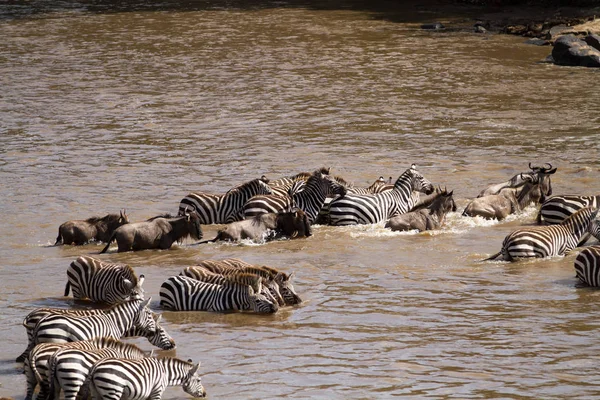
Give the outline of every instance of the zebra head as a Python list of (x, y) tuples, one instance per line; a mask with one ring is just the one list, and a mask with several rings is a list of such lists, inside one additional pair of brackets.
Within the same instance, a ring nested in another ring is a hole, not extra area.
[(133, 326), (140, 329), (146, 330), (151, 333), (157, 331), (157, 324), (153, 316), (151, 310), (147, 307), (151, 300), (151, 297), (146, 300), (142, 301), (139, 305), (138, 309), (133, 319)]
[(165, 350), (170, 350), (176, 348), (176, 344), (174, 340), (160, 324), (160, 322), (162, 315), (158, 314), (152, 313), (156, 323), (156, 328), (155, 332), (151, 332), (147, 330), (142, 330), (142, 336), (146, 337), (150, 343), (159, 348)]
[[(187, 376), (183, 379), (182, 386), (183, 390), (187, 393), (194, 397), (201, 398), (206, 397), (206, 392), (202, 384), (201, 379), (198, 373), (198, 370), (200, 366), (200, 361), (198, 363), (192, 366)], [(191, 358), (187, 362), (192, 363)]]
[(278, 312), (278, 305), (269, 300), (266, 296), (261, 293), (261, 291), (255, 292), (251, 286), (248, 286), (248, 297), (252, 308), (255, 312), (268, 314)]
[[(598, 240), (600, 240), (600, 221), (597, 219), (593, 219), (590, 224), (588, 229), (589, 233), (593, 236)], [(598, 212), (597, 210), (596, 213)]]
[(327, 196), (334, 196), (338, 195), (343, 198), (347, 192), (345, 185), (337, 180), (333, 177), (329, 175), (322, 175), (323, 178), (326, 184), (326, 192)]
[(140, 300), (144, 299), (144, 290), (142, 286), (145, 280), (145, 275), (141, 274), (138, 279), (137, 284), (138, 285), (133, 285), (135, 284), (127, 279), (123, 280), (125, 281), (129, 281), (130, 282), (125, 282), (125, 285), (130, 286), (130, 298), (134, 299), (138, 299)]
[(427, 194), (431, 194), (435, 189), (431, 182), (427, 179), (416, 169), (416, 165), (412, 164), (410, 169), (406, 172), (409, 172), (411, 179), (412, 190), (420, 192)]
[(302, 303), (302, 299), (298, 296), (295, 290), (291, 281), (295, 274), (294, 272), (288, 275), (282, 272), (281, 272), (276, 275), (275, 280), (279, 286), (280, 292), (286, 305), (296, 305)]

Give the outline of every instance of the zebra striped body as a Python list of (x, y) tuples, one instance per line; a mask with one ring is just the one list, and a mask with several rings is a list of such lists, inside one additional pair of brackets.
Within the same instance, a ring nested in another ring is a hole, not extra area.
[(179, 215), (183, 215), (187, 212), (194, 210), (198, 213), (201, 224), (224, 224), (240, 220), (244, 218), (243, 211), (244, 204), (252, 197), (256, 195), (268, 195), (273, 193), (268, 184), (268, 178), (264, 177), (252, 180), (230, 190), (225, 195), (217, 195), (198, 192), (192, 192), (182, 199), (179, 206)]
[(116, 304), (130, 299), (134, 297), (139, 298), (143, 298), (143, 290), (141, 287), (145, 276), (141, 275), (139, 280), (132, 268), (127, 265), (109, 264), (88, 256), (80, 256), (70, 264), (67, 270), (68, 281), (65, 288), (65, 296), (67, 296), (72, 287), (73, 297), (79, 299), (87, 298), (95, 302), (103, 302), (109, 304)]
[[(33, 311), (28, 314), (23, 321), (23, 326), (25, 327), (28, 339), (28, 347), (16, 360), (16, 362), (23, 362), (34, 345), (33, 332), (38, 322), (43, 318), (51, 314), (82, 316), (88, 316), (106, 313), (109, 309), (93, 309), (85, 310), (52, 308), (41, 308)], [(173, 339), (159, 323), (161, 315), (152, 313), (153, 318), (156, 323), (156, 331), (153, 332), (147, 329), (139, 328), (135, 326), (128, 330), (122, 337), (136, 337), (141, 336), (147, 338), (150, 343), (164, 350), (169, 350), (175, 348), (175, 343)]]
[(49, 394), (49, 360), (57, 351), (65, 349), (72, 349), (91, 350), (105, 347), (115, 343), (114, 339), (110, 338), (99, 337), (91, 340), (65, 343), (41, 343), (36, 345), (32, 350), (28, 358), (25, 359), (24, 370), (26, 376), (27, 386), (26, 400), (31, 399), (37, 385), (40, 384), (40, 391), (37, 398), (38, 400), (46, 399)]
[[(231, 271), (242, 270), (250, 272), (249, 268), (258, 268), (267, 272), (272, 280), (277, 284), (279, 292), (283, 300), (285, 305), (295, 305), (299, 304), (303, 301), (296, 292), (294, 287), (291, 281), (294, 276), (293, 272), (289, 275), (283, 272), (267, 266), (254, 266), (241, 260), (233, 258), (218, 260), (204, 260), (198, 265), (213, 272), (223, 274), (231, 273)], [(257, 273), (261, 276), (264, 276), (263, 273)]]
[(248, 310), (252, 310), (258, 313), (273, 313), (278, 310), (278, 306), (270, 301), (263, 295), (255, 292), (250, 286), (234, 284), (221, 285), (202, 282), (186, 276), (175, 276), (168, 278), (160, 287), (160, 304), (166, 309), (178, 311), (205, 311), (222, 312)]
[[(249, 267), (238, 269), (227, 270), (220, 273), (211, 271), (210, 269), (198, 265), (184, 268), (180, 275), (187, 276), (203, 282), (221, 284), (227, 284), (232, 281), (251, 286), (255, 292), (259, 292), (267, 297), (271, 301), (281, 306), (285, 305), (284, 301), (279, 290), (279, 286), (275, 281), (270, 272), (258, 267)], [(264, 283), (261, 288), (257, 283)]]
[(75, 400), (80, 392), (92, 366), (101, 359), (112, 358), (141, 359), (147, 355), (136, 345), (124, 343), (114, 339), (106, 338), (115, 342), (101, 348), (84, 350), (78, 349), (61, 349), (54, 353), (49, 359), (48, 364), (50, 388), (49, 391), (54, 400), (59, 400), (61, 389), (64, 393), (64, 400)]
[(538, 224), (544, 223), (547, 224), (559, 224), (575, 212), (586, 207), (593, 207), (597, 208), (600, 204), (600, 196), (562, 195), (564, 196), (553, 196), (545, 200), (542, 204), (537, 217)]
[(49, 342), (59, 343), (64, 342), (72, 342), (91, 339), (97, 337), (111, 337), (117, 339), (121, 338), (128, 331), (134, 327), (145, 329), (151, 332), (156, 332), (157, 327), (151, 311), (147, 307), (151, 299), (145, 300), (133, 300), (116, 305), (106, 312), (95, 315), (83, 316), (52, 314), (45, 317), (38, 322), (33, 332), (34, 344)]
[(600, 245), (586, 247), (578, 254), (574, 262), (574, 266), (576, 273), (576, 275), (580, 282), (588, 286), (596, 287), (600, 287)]
[(248, 201), (244, 206), (244, 216), (247, 218), (266, 213), (290, 212), (295, 207), (301, 209), (307, 216), (309, 223), (313, 224), (328, 195), (339, 195), (344, 196), (346, 193), (344, 186), (338, 183), (328, 175), (323, 174), (321, 171), (316, 171), (308, 180), (303, 190), (293, 193), (293, 195), (279, 196), (269, 195), (255, 196)]
[(599, 210), (590, 207), (579, 210), (561, 224), (548, 226), (535, 226), (518, 229), (507, 235), (503, 242), (501, 251), (486, 260), (495, 259), (501, 255), (504, 260), (511, 261), (516, 258), (527, 257), (544, 257), (564, 255), (577, 247), (583, 237), (591, 232), (597, 226), (593, 221)]
[(185, 361), (175, 358), (145, 358), (137, 360), (113, 359), (109, 358), (98, 361), (92, 368), (89, 374), (90, 388), (94, 400), (160, 400), (167, 386), (182, 386), (183, 390), (194, 397), (206, 397), (206, 392), (197, 373), (200, 363), (194, 365), (189, 361)]
[(413, 190), (429, 194), (434, 190), (433, 185), (418, 172), (414, 164), (400, 176), (395, 183), (394, 189), (376, 194), (368, 195), (346, 195), (345, 197), (335, 199), (331, 202), (329, 216), (331, 225), (340, 225), (373, 224), (385, 221), (395, 215), (406, 213), (412, 209), (415, 203), (415, 199), (412, 195)]

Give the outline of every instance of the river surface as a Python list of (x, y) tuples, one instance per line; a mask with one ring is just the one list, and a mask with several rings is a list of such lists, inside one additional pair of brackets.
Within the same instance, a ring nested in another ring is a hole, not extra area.
[[(520, 37), (470, 33), (470, 18), (439, 15), (422, 7), (396, 11), (391, 19), (377, 10), (334, 4), (206, 2), (172, 3), (11, 1), (0, 4), (0, 396), (24, 399), (26, 379), (14, 359), (27, 344), (21, 319), (37, 306), (80, 307), (88, 305), (63, 296), (67, 265), (79, 255), (99, 253), (101, 244), (53, 247), (60, 223), (126, 210), (133, 222), (164, 213), (176, 213), (180, 199), (192, 190), (220, 193), (263, 174), (272, 179), (325, 167), (359, 186), (367, 186), (380, 176), (396, 178), (413, 163), (434, 184), (453, 190), (459, 207), (442, 230), (426, 233), (391, 233), (383, 225), (340, 228), (316, 226), (312, 238), (255, 245), (211, 244), (196, 246), (189, 240), (169, 250), (96, 255), (104, 261), (129, 264), (146, 276), (145, 288), (157, 312), (160, 283), (200, 260), (233, 257), (295, 273), (295, 286), (304, 303), (268, 316), (247, 313), (163, 312), (163, 323), (178, 344), (177, 350), (156, 354), (201, 360), (203, 382), (211, 399), (568, 399), (600, 398), (600, 291), (576, 287), (573, 264), (575, 253), (565, 257), (512, 263), (478, 261), (499, 250), (503, 237), (518, 226), (534, 223), (537, 210), (533, 206), (501, 223), (461, 217), (462, 208), (488, 184), (502, 181), (534, 164), (550, 163), (559, 169), (552, 179), (555, 194), (600, 194), (600, 98), (598, 70), (541, 64), (551, 48), (526, 45)], [(419, 29), (421, 23), (440, 20), (456, 29), (432, 33)], [(164, 399), (190, 398), (180, 388), (170, 387)], [(212, 238), (219, 226), (203, 226), (205, 238)], [(134, 339), (146, 351), (152, 348), (146, 340)]]

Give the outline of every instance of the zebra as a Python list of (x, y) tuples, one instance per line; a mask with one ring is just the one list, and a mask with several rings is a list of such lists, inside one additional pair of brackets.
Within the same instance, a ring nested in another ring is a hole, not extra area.
[(577, 247), (584, 236), (590, 233), (595, 233), (598, 229), (597, 224), (594, 219), (598, 213), (598, 209), (587, 207), (576, 212), (559, 225), (543, 226), (536, 226), (517, 229), (505, 237), (500, 251), (483, 261), (494, 260), (501, 256), (506, 261), (514, 261), (515, 258), (524, 257), (544, 257), (564, 255)]
[(95, 302), (101, 302), (109, 304), (116, 304), (127, 300), (133, 297), (138, 298), (143, 298), (143, 292), (142, 285), (144, 281), (144, 275), (140, 275), (139, 280), (134, 271), (129, 265), (122, 265), (105, 263), (97, 259), (87, 256), (80, 256), (70, 264), (67, 270), (68, 281), (65, 287), (64, 295), (68, 296), (70, 290), (72, 287), (73, 297), (78, 299), (87, 298)]
[[(231, 270), (242, 270), (250, 272), (249, 268), (258, 268), (267, 272), (277, 285), (280, 293), (285, 305), (297, 305), (303, 302), (302, 300), (296, 292), (294, 287), (291, 281), (295, 274), (294, 272), (287, 274), (274, 268), (266, 266), (256, 266), (235, 258), (228, 258), (230, 259), (216, 260), (205, 260), (200, 262), (199, 266), (206, 268), (211, 271), (216, 273), (225, 274), (230, 273)], [(258, 274), (262, 276), (263, 272)]]
[(167, 386), (182, 386), (183, 390), (194, 397), (206, 397), (206, 392), (202, 384), (198, 371), (201, 363), (193, 364), (191, 360), (186, 361), (171, 357), (164, 358), (146, 358), (134, 360), (109, 358), (98, 361), (89, 372), (88, 378), (93, 399), (98, 400), (102, 399), (107, 400), (160, 400)]
[(224, 224), (244, 219), (243, 212), (243, 206), (250, 198), (256, 195), (268, 195), (272, 194), (272, 189), (268, 184), (269, 180), (263, 175), (260, 179), (255, 179), (231, 189), (223, 195), (218, 195), (199, 192), (194, 192), (190, 193), (181, 200), (179, 207), (179, 215), (183, 215), (187, 212), (194, 210), (199, 214), (201, 224)]
[[(33, 331), (38, 322), (47, 315), (54, 314), (78, 316), (87, 316), (103, 314), (111, 309), (87, 309), (83, 310), (73, 309), (49, 308), (40, 308), (29, 313), (23, 320), (23, 326), (25, 327), (28, 340), (28, 345), (26, 349), (21, 355), (17, 357), (16, 362), (23, 362), (34, 345)], [(168, 350), (176, 347), (174, 341), (171, 337), (159, 323), (161, 316), (160, 314), (152, 313), (153, 318), (156, 322), (156, 331), (152, 332), (146, 329), (139, 328), (135, 326), (125, 333), (123, 337), (131, 337), (142, 336), (147, 338), (150, 343), (164, 350)]]
[(339, 195), (343, 197), (346, 193), (346, 188), (334, 180), (331, 176), (324, 174), (321, 170), (317, 170), (309, 177), (303, 190), (295, 192), (291, 195), (283, 196), (268, 195), (254, 196), (244, 205), (244, 215), (246, 219), (257, 215), (266, 213), (289, 212), (295, 207), (301, 209), (307, 216), (309, 223), (313, 224), (317, 217), (325, 201), (327, 196)]
[[(59, 350), (52, 355), (48, 361), (49, 381), (49, 389), (50, 399), (58, 400), (62, 389), (65, 400), (76, 400), (80, 392), (92, 366), (100, 360), (107, 358), (140, 359), (146, 357), (146, 353), (136, 345), (125, 343), (112, 338), (104, 338), (108, 343), (101, 347), (96, 349), (63, 349)], [(81, 398), (87, 398), (87, 396), (81, 396)]]
[(151, 312), (147, 306), (152, 298), (146, 300), (136, 299), (118, 304), (106, 312), (95, 315), (81, 316), (54, 314), (47, 315), (38, 322), (33, 332), (34, 344), (49, 342), (71, 342), (85, 340), (101, 336), (120, 338), (134, 326), (153, 332), (158, 328)]
[(377, 194), (357, 195), (347, 195), (344, 197), (335, 199), (331, 202), (329, 212), (331, 225), (340, 225), (373, 224), (385, 221), (393, 216), (405, 213), (411, 210), (415, 202), (415, 196), (413, 196), (413, 190), (429, 194), (433, 192), (434, 188), (430, 181), (423, 177), (417, 170), (414, 163), (396, 181), (394, 185), (394, 189)]
[[(239, 269), (227, 269), (220, 273), (211, 271), (210, 269), (199, 265), (184, 268), (180, 275), (187, 276), (203, 282), (222, 284), (227, 284), (231, 279), (251, 286), (255, 292), (259, 292), (267, 297), (270, 301), (275, 302), (280, 306), (286, 305), (280, 292), (279, 286), (270, 272), (259, 267), (247, 267)], [(264, 283), (261, 289), (257, 283)]]
[[(90, 340), (64, 343), (41, 343), (34, 346), (28, 357), (24, 357), (24, 368), (27, 379), (27, 392), (30, 398), (34, 391), (37, 384), (41, 387), (40, 393), (44, 395), (38, 395), (38, 399), (44, 399), (49, 390), (48, 367), (49, 358), (58, 350), (68, 348), (88, 348), (86, 344), (92, 342), (98, 338)], [(123, 337), (146, 337), (151, 344), (164, 350), (171, 350), (176, 348), (175, 341), (160, 324), (161, 314), (152, 314), (158, 327), (154, 333), (146, 329), (140, 328), (134, 326), (123, 335)], [(101, 310), (65, 310), (59, 309), (63, 311), (103, 311)], [(109, 339), (104, 338), (105, 342)]]
[(575, 257), (574, 266), (576, 272), (576, 276), (581, 283), (587, 286), (598, 287), (600, 286), (600, 246), (598, 245), (586, 247)]
[(550, 225), (555, 224), (559, 224), (575, 212), (580, 209), (587, 207), (593, 207), (597, 208), (600, 204), (600, 196), (561, 195), (563, 196), (553, 196), (546, 199), (541, 206), (536, 219), (538, 224), (546, 224)]
[(177, 311), (205, 311), (222, 312), (248, 310), (252, 310), (258, 313), (274, 313), (278, 310), (278, 306), (269, 300), (263, 295), (254, 291), (251, 286), (232, 283), (221, 285), (202, 282), (186, 276), (175, 276), (168, 278), (160, 287), (160, 303), (165, 309)]

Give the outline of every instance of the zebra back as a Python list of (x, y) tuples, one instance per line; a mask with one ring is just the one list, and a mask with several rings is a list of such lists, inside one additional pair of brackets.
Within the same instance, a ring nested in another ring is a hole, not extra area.
[(586, 207), (593, 207), (597, 208), (600, 204), (600, 196), (561, 195), (563, 196), (553, 196), (546, 199), (542, 204), (538, 213), (537, 218), (537, 223), (554, 224), (559, 224), (575, 212)]
[(505, 260), (510, 260), (521, 257), (543, 257), (563, 255), (573, 250), (590, 231), (593, 224), (592, 222), (598, 213), (598, 209), (590, 207), (579, 210), (559, 225), (541, 226), (537, 226), (518, 229), (507, 235), (503, 242), (501, 251), (498, 255), (502, 254)]
[[(138, 359), (146, 357), (146, 353), (136, 345), (132, 344), (124, 343), (112, 338), (103, 338), (105, 341), (104, 345), (98, 348), (84, 350), (72, 348), (60, 349), (51, 356), (48, 362), (49, 379), (49, 392), (54, 394), (54, 399), (58, 400), (60, 395), (61, 387), (64, 391), (64, 396), (65, 400), (75, 400), (88, 376), (90, 368), (99, 360), (110, 357), (115, 358)], [(84, 399), (88, 396), (82, 396)]]
[(130, 329), (135, 326), (152, 332), (156, 331), (156, 322), (147, 306), (152, 298), (145, 300), (132, 300), (118, 304), (105, 312), (88, 316), (81, 316), (54, 314), (48, 315), (40, 320), (33, 331), (34, 344), (46, 342), (71, 342), (91, 339), (95, 337), (107, 336), (116, 338), (120, 338)]
[(581, 283), (589, 286), (596, 287), (600, 286), (600, 245), (586, 247), (575, 257), (574, 266), (576, 272), (576, 276)]
[(268, 184), (269, 180), (264, 176), (259, 179), (251, 180), (231, 189), (222, 195), (217, 195), (198, 192), (194, 192), (189, 194), (181, 200), (179, 207), (179, 215), (183, 215), (187, 211), (194, 210), (199, 214), (201, 224), (225, 224), (243, 219), (243, 206), (250, 198), (256, 195), (267, 194), (271, 194), (272, 190)]
[(181, 386), (185, 392), (195, 397), (205, 397), (206, 393), (198, 373), (200, 363), (194, 364), (190, 361), (184, 361), (176, 358), (168, 357), (166, 358), (145, 358), (136, 360), (108, 358), (99, 361), (91, 368), (88, 377), (93, 398), (118, 398), (123, 400), (145, 398), (161, 398), (163, 393), (167, 386)]
[(142, 285), (144, 281), (144, 275), (141, 275), (139, 279), (132, 268), (128, 265), (110, 264), (88, 256), (80, 256), (70, 264), (67, 270), (68, 282), (65, 291), (65, 296), (68, 295), (69, 285), (72, 289), (74, 298), (88, 298), (93, 301), (114, 304), (122, 302), (132, 298), (143, 298), (143, 292)]
[(168, 278), (160, 287), (160, 303), (164, 308), (179, 311), (211, 311), (218, 312), (250, 310), (260, 313), (273, 313), (277, 311), (278, 307), (261, 294), (256, 292), (249, 286), (232, 283), (221, 285), (198, 281), (186, 276), (175, 276)]

